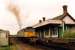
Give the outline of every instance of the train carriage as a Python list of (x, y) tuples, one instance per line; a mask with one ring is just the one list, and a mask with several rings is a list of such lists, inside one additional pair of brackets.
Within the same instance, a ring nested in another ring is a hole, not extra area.
[(36, 36), (35, 31), (35, 29), (31, 27), (26, 27), (28, 28), (21, 29), (18, 33), (17, 35), (21, 37), (32, 37)]

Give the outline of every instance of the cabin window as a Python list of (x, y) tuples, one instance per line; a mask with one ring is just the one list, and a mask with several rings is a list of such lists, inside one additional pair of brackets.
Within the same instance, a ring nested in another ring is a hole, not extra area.
[(36, 36), (40, 37), (40, 32), (41, 34), (40, 30), (36, 30)]
[(68, 29), (68, 26), (66, 25), (65, 24), (64, 28), (67, 32)]
[(41, 37), (44, 38), (45, 30), (43, 29), (41, 29)]
[(49, 34), (49, 29), (45, 29), (45, 35), (48, 36)]
[(69, 32), (71, 28), (70, 26), (65, 26), (68, 28), (65, 30)]
[(39, 29), (35, 32), (38, 32), (36, 33), (38, 37), (43, 38), (44, 36), (44, 30), (43, 29)]
[(57, 36), (58, 34), (58, 29), (59, 28), (56, 27), (52, 28), (51, 35), (53, 36)]

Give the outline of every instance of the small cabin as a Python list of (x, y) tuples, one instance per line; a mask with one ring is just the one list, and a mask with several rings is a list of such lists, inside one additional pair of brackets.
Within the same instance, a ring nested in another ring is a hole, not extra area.
[(9, 31), (0, 29), (0, 46), (7, 46), (9, 42), (8, 41)]
[[(40, 22), (32, 27), (34, 28), (36, 33), (38, 36), (38, 37), (43, 38), (47, 38), (53, 37), (57, 38), (55, 37), (59, 38), (64, 36), (64, 33), (65, 35), (68, 31), (68, 33), (67, 35), (72, 35), (70, 34), (69, 33), (73, 33), (75, 34), (75, 19), (68, 13), (67, 9), (67, 5), (65, 5), (61, 8), (63, 8), (63, 14), (58, 16), (51, 19), (45, 20), (45, 17), (43, 17), (43, 19), (38, 21)], [(68, 36), (70, 37), (72, 36)]]

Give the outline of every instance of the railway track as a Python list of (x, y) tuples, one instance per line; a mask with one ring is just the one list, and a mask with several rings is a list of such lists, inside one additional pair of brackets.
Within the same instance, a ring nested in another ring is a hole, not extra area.
[(50, 41), (46, 41), (43, 39), (38, 39), (34, 40), (29, 38), (19, 37), (15, 38), (14, 38), (18, 44), (20, 42), (21, 43), (30, 45), (34, 47), (37, 47), (42, 48), (48, 50), (52, 50), (50, 49), (55, 50), (75, 50), (74, 46), (75, 48), (75, 45), (73, 45), (70, 43), (59, 43)]

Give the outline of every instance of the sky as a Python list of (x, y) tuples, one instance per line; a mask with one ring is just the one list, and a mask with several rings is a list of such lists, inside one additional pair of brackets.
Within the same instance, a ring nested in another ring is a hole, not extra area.
[(20, 18), (21, 28), (25, 28), (26, 27), (36, 25), (34, 24), (38, 23), (39, 20), (43, 18), (41, 17), (46, 17), (46, 20), (60, 15), (64, 12), (63, 11), (62, 6), (65, 5), (69, 6), (68, 7), (68, 11), (70, 15), (71, 13), (71, 16), (75, 18), (75, 13), (74, 15), (75, 11), (75, 8), (74, 3), (75, 5), (75, 0), (0, 0), (0, 29), (9, 30), (11, 35), (16, 35), (18, 30), (19, 30), (19, 27), (17, 19), (15, 15), (10, 11), (8, 7), (9, 5), (13, 5), (17, 6), (18, 10), (19, 8), (20, 16), (17, 18)]

